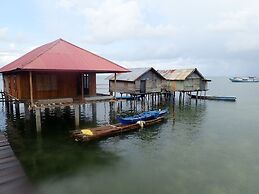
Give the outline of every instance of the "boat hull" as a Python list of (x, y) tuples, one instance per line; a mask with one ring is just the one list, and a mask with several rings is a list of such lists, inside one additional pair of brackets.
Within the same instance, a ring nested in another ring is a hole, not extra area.
[(123, 125), (135, 124), (136, 123), (139, 121), (146, 121), (150, 120), (155, 119), (164, 115), (169, 111), (166, 109), (163, 110), (159, 111), (150, 111), (142, 113), (141, 114), (129, 117), (127, 117), (123, 118), (117, 115), (117, 117), (116, 117), (119, 122)]
[(241, 79), (233, 78), (229, 78), (230, 81), (238, 83), (258, 83), (259, 81), (259, 79), (245, 79), (239, 78)]
[[(80, 142), (87, 142), (104, 138), (118, 134), (124, 133), (136, 130), (141, 128), (141, 125), (136, 123), (135, 124), (125, 125), (118, 124), (112, 125), (103, 126), (95, 128), (89, 129), (87, 130), (91, 131), (91, 134), (89, 135), (84, 134), (83, 135), (82, 130), (78, 130), (72, 131), (71, 136), (75, 141)], [(148, 127), (153, 125), (158, 124), (164, 121), (166, 119), (163, 117), (158, 117), (158, 118), (146, 121), (143, 127)]]
[(195, 98), (209, 100), (225, 101), (236, 101), (236, 97), (234, 96), (227, 96), (223, 97), (217, 96), (198, 96), (198, 97), (195, 95), (191, 95), (191, 98), (197, 99)]

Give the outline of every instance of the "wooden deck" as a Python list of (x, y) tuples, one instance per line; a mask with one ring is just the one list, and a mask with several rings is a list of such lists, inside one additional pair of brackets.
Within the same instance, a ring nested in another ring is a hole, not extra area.
[(11, 147), (9, 143), (4, 134), (0, 132), (0, 193), (3, 194), (28, 194), (32, 193), (31, 185), (30, 184), (22, 168), (20, 163), (15, 156)]

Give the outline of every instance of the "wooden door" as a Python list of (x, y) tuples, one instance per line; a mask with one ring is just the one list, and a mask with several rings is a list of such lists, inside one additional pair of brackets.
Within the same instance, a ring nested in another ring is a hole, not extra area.
[(141, 80), (140, 83), (140, 93), (146, 93), (146, 80)]

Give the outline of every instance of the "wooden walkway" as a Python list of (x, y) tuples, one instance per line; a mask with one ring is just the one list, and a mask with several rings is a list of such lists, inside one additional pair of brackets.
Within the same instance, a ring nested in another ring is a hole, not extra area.
[(0, 194), (28, 194), (32, 193), (31, 186), (22, 168), (20, 163), (15, 156), (13, 151), (7, 139), (4, 134), (0, 132)]

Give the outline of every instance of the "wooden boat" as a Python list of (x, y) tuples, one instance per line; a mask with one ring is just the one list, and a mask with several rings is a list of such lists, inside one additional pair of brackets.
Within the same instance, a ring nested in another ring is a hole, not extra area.
[(168, 110), (167, 109), (156, 111), (149, 111), (141, 113), (142, 114), (126, 117), (123, 118), (118, 115), (116, 117), (119, 122), (124, 125), (133, 124), (139, 121), (145, 121), (157, 118), (162, 116), (168, 112)]
[(141, 121), (141, 123), (137, 123), (128, 125), (123, 125), (119, 124), (103, 126), (95, 128), (78, 130), (72, 131), (71, 136), (75, 141), (84, 142), (92, 141), (95, 140), (111, 136), (125, 132), (133, 131), (141, 128), (151, 126), (160, 123), (166, 119), (163, 117), (158, 117), (158, 118), (146, 121)]
[(255, 77), (234, 77), (233, 78), (229, 78), (232, 82), (236, 82), (243, 83), (241, 82), (245, 83), (254, 82), (259, 82), (259, 78)]
[(234, 96), (198, 96), (198, 97), (195, 95), (189, 95), (190, 97), (196, 99), (196, 98), (201, 99), (210, 100), (225, 101), (236, 101), (236, 97)]

